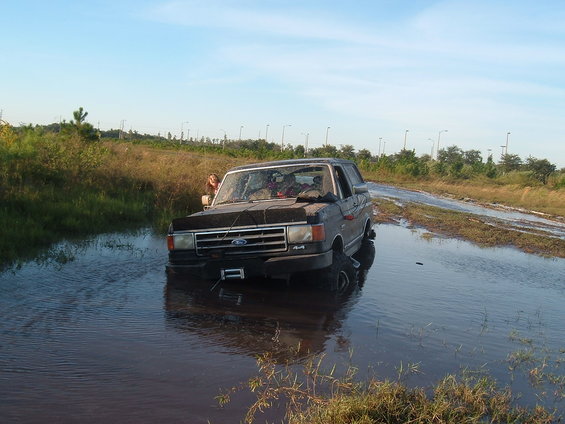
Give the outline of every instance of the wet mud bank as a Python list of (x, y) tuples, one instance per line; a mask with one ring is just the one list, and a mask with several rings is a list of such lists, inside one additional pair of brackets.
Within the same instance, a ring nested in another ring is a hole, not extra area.
[(453, 237), (467, 240), (482, 246), (512, 246), (528, 253), (565, 258), (565, 224), (560, 222), (514, 211), (504, 210), (495, 211), (475, 205), (437, 197), (422, 193), (373, 184), (374, 200), (376, 206), (375, 217), (376, 222), (397, 224), (413, 228), (423, 228), (429, 231), (424, 237)]

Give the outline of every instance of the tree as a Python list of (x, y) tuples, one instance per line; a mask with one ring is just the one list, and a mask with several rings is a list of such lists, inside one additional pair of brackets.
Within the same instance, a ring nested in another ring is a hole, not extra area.
[(83, 107), (79, 107), (79, 109), (73, 112), (74, 120), (69, 121), (74, 133), (79, 136), (82, 140), (87, 141), (92, 141), (98, 139), (96, 132), (91, 124), (85, 121), (88, 114), (88, 112), (84, 111)]
[(503, 154), (499, 163), (499, 164), (504, 172), (508, 172), (516, 170), (519, 170), (522, 164), (522, 160), (518, 155), (514, 154)]
[(533, 177), (541, 182), (545, 185), (547, 182), (549, 176), (556, 170), (556, 165), (552, 164), (546, 159), (537, 159), (530, 156), (526, 162), (526, 167), (531, 173)]
[(452, 165), (459, 162), (463, 162), (463, 150), (454, 145), (448, 147), (445, 149), (440, 149), (438, 155), (438, 161), (444, 163)]
[(89, 113), (85, 111), (84, 112), (83, 107), (79, 107), (79, 109), (73, 112), (74, 121), (71, 121), (71, 124), (75, 125), (78, 129), (85, 121), (86, 117)]
[(468, 150), (463, 153), (463, 162), (468, 165), (475, 165), (480, 164), (482, 163), (482, 159), (481, 152), (478, 150)]
[(355, 158), (354, 147), (351, 145), (341, 145), (341, 147), (339, 153), (340, 157), (353, 160)]
[(364, 160), (368, 161), (372, 159), (372, 157), (371, 152), (367, 149), (362, 149), (358, 151), (356, 156), (358, 160)]

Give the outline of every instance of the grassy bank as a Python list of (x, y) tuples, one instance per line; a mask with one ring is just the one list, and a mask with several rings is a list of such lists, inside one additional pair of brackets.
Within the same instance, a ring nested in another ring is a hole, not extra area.
[(520, 229), (502, 221), (472, 214), (448, 210), (431, 206), (410, 203), (402, 205), (385, 199), (375, 199), (375, 203), (379, 212), (376, 218), (377, 222), (396, 222), (400, 219), (406, 219), (412, 226), (425, 228), (434, 234), (427, 233), (431, 237), (435, 234), (464, 239), (485, 247), (504, 246), (513, 246), (526, 252), (548, 256), (565, 257), (565, 240), (550, 237), (543, 233), (533, 234), (520, 231)]
[(12, 263), (32, 258), (53, 243), (66, 239), (81, 238), (91, 234), (137, 228), (144, 225), (155, 226), (163, 231), (172, 217), (192, 212), (201, 209), (200, 199), (206, 175), (210, 172), (222, 173), (242, 160), (219, 155), (197, 154), (115, 142), (102, 143), (89, 141), (74, 132), (48, 133), (33, 128), (17, 133), (7, 125), (1, 125), (0, 130), (0, 221), (4, 233), (0, 240), (0, 268)]

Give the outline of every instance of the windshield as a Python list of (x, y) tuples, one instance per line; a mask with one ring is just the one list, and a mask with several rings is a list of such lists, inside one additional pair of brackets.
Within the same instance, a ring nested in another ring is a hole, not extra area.
[(333, 183), (328, 165), (294, 165), (272, 168), (266, 168), (252, 169), (228, 173), (223, 180), (219, 191), (215, 199), (214, 205), (225, 203), (266, 200), (285, 198), (295, 198), (299, 196), (315, 197), (322, 196), (329, 192), (335, 194)]

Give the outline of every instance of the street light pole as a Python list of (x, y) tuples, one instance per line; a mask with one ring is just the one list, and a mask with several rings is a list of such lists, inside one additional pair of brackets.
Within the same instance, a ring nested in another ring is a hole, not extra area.
[(183, 127), (184, 123), (189, 123), (189, 121), (184, 121), (182, 122), (181, 123), (181, 129), (180, 138), (180, 142), (182, 145), (183, 135)]
[(435, 142), (433, 139), (429, 138), (428, 137), (428, 141), (431, 141), (432, 143), (431, 151), (430, 156), (430, 160), (434, 159), (433, 158), (433, 153)]
[(265, 137), (265, 141), (268, 142), (268, 132), (270, 124), (267, 124), (266, 127)]
[(286, 124), (284, 125), (283, 125), (281, 141), (281, 152), (284, 148), (284, 141), (285, 127), (287, 126), (289, 127), (293, 125), (289, 124)]
[(240, 127), (239, 135), (239, 139), (237, 140), (241, 141), (241, 138), (243, 126), (242, 124)]
[(409, 132), (408, 128), (406, 131), (405, 129), (404, 143), (403, 150), (407, 150), (406, 149), (407, 133)]
[(223, 129), (220, 130), (224, 133), (224, 137), (222, 143), (222, 149), (225, 149), (225, 142), (227, 138), (227, 134), (225, 130)]
[(437, 159), (439, 158), (439, 154), (440, 138), (442, 132), (448, 132), (448, 130), (442, 130), (438, 132), (438, 139), (436, 149), (437, 153), (436, 158)]
[(505, 153), (507, 156), (508, 152), (508, 142), (509, 136), (511, 133), (512, 132), (507, 132), (506, 138)]
[(381, 147), (382, 137), (379, 137), (379, 144), (378, 155), (380, 158), (381, 152)]
[(304, 156), (305, 158), (308, 150), (308, 143), (309, 133), (304, 134), (303, 132), (302, 135), (305, 135), (305, 143)]
[(127, 120), (123, 119), (122, 119), (120, 123), (119, 139), (122, 139), (123, 135), (123, 133), (124, 125)]
[(383, 149), (382, 153), (384, 156), (385, 153), (386, 141), (384, 141), (383, 144)]
[(328, 134), (330, 127), (328, 126), (326, 130), (325, 145), (327, 148), (328, 144)]

